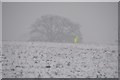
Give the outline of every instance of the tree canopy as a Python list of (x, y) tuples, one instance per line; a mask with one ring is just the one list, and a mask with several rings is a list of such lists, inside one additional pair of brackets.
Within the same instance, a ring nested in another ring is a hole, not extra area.
[(48, 42), (52, 42), (67, 43), (72, 43), (76, 42), (73, 40), (78, 39), (76, 41), (78, 42), (76, 43), (81, 43), (82, 41), (82, 36), (80, 30), (80, 25), (73, 22), (66, 18), (60, 16), (54, 15), (45, 15), (41, 16), (41, 18), (37, 19), (33, 25), (32, 23), (30, 34), (31, 36), (29, 40), (31, 41), (35, 41)]

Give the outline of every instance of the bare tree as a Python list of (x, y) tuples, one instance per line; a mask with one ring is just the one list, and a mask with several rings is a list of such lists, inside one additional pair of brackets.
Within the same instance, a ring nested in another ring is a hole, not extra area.
[(77, 39), (78, 43), (81, 42), (82, 42), (82, 37), (80, 32), (80, 28), (79, 24), (76, 24), (70, 21), (70, 20), (63, 17), (62, 17), (55, 15), (43, 15), (45, 16), (41, 16), (41, 18), (37, 19), (33, 25), (31, 27), (30, 36), (31, 34), (30, 41), (34, 41), (49, 42), (53, 42), (68, 43), (72, 43), (74, 42), (74, 38), (76, 38), (77, 36), (78, 41)]

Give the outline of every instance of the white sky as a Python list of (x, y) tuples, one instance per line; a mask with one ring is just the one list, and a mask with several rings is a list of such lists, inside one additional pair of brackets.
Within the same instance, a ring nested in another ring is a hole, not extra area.
[(81, 30), (83, 37), (83, 41), (86, 43), (91, 43), (110, 44), (115, 44), (118, 37), (118, 4), (117, 2), (111, 3), (110, 2), (106, 3), (67, 3), (28, 3), (22, 2), (24, 3), (3, 3), (3, 40), (26, 40), (27, 38), (26, 33), (27, 35), (28, 30), (28, 26), (29, 28), (33, 22), (34, 23), (35, 20), (45, 14), (53, 14), (63, 16), (75, 22), (80, 24), (82, 26)]

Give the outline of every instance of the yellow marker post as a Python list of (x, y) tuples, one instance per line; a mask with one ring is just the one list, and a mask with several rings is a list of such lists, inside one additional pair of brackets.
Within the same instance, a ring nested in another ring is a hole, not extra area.
[(79, 37), (75, 36), (74, 41), (74, 43), (78, 43), (78, 38)]

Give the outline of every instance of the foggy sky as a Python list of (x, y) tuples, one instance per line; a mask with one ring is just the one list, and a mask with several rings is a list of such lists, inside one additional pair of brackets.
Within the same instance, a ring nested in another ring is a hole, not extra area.
[(0, 0), (0, 41), (2, 41), (2, 4)]
[(115, 44), (118, 37), (118, 3), (116, 2), (107, 2), (101, 3), (91, 2), (85, 3), (81, 2), (72, 3), (74, 2), (69, 3), (65, 2), (57, 3), (49, 2), (45, 3), (41, 2), (32, 3), (34, 2), (29, 3), (25, 2), (19, 3), (21, 2), (15, 3), (11, 2), (7, 3), (4, 2), (2, 8), (3, 17), (2, 20), (3, 29), (2, 30), (3, 34), (2, 36), (3, 40), (16, 40), (18, 41), (23, 40), (23, 41), (28, 39), (29, 35), (28, 33), (29, 31), (29, 27), (34, 23), (36, 19), (41, 17), (42, 15), (49, 14), (53, 14), (65, 17), (76, 23), (79, 23), (82, 27), (81, 26), (81, 31), (84, 43), (90, 43), (109, 44)]

